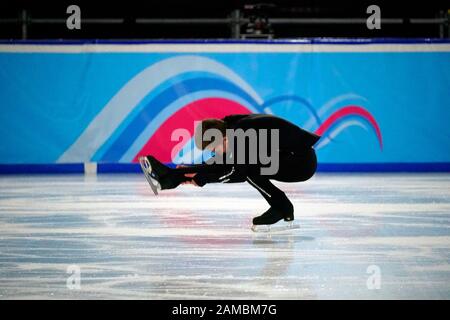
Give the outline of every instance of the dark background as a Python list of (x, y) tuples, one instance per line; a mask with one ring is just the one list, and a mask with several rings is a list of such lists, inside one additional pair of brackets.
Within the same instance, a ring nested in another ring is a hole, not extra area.
[[(402, 18), (403, 24), (382, 24), (381, 30), (367, 30), (365, 23), (340, 25), (333, 24), (323, 25), (312, 24), (292, 25), (273, 24), (274, 38), (325, 37), (365, 37), (369, 38), (404, 37), (414, 38), (419, 37), (432, 38), (449, 37), (448, 24), (442, 29), (436, 24), (410, 24), (409, 18), (435, 18), (444, 16), (448, 18), (448, 9), (450, 9), (450, 1), (412, 1), (396, 0), (386, 1), (382, 0), (362, 1), (324, 1), (314, 0), (280, 1), (178, 1), (174, 0), (152, 1), (121, 0), (117, 1), (81, 1), (77, 0), (65, 1), (5, 1), (0, 4), (0, 39), (22, 39), (22, 24), (18, 21), (5, 20), (19, 18), (25, 9), (29, 19), (44, 18), (64, 19), (57, 23), (27, 23), (26, 39), (186, 39), (231, 38), (231, 25), (200, 25), (192, 24), (176, 25), (154, 24), (138, 24), (134, 21), (139, 18), (176, 18), (182, 20), (188, 18), (227, 18), (235, 8), (242, 10), (245, 4), (260, 3), (270, 3), (275, 6), (267, 12), (270, 18), (361, 18), (366, 19), (369, 15), (365, 12), (369, 4), (380, 5), (382, 18)], [(67, 30), (64, 20), (69, 16), (66, 12), (67, 5), (76, 4), (81, 7), (82, 30)], [(124, 18), (124, 24), (97, 24), (83, 23), (84, 18)]]

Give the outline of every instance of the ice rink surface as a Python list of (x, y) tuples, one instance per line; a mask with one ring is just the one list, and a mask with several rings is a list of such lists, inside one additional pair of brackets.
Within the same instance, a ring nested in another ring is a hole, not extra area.
[[(318, 174), (307, 182), (292, 184), (277, 183), (293, 200), (296, 211), (296, 220), (302, 228), (283, 234), (255, 234), (250, 231), (251, 218), (268, 208), (264, 200), (249, 184), (214, 184), (200, 188), (185, 186), (153, 196), (143, 176), (136, 174), (117, 174), (88, 177), (80, 175), (0, 176), (0, 299), (213, 299), (450, 299), (450, 174)], [(80, 269), (81, 280), (79, 289), (69, 289), (66, 283), (73, 284), (73, 274), (67, 271)]]

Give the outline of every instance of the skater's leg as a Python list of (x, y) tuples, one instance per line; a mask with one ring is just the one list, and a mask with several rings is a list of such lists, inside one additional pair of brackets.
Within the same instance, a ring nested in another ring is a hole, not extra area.
[(266, 176), (254, 174), (249, 176), (248, 180), (263, 196), (272, 207), (260, 216), (253, 219), (253, 225), (270, 225), (282, 219), (291, 222), (294, 218), (294, 209), (292, 204), (283, 192), (271, 183), (269, 179), (272, 179), (285, 182), (295, 182), (306, 181), (314, 175), (317, 167), (317, 161), (314, 148), (301, 153), (287, 152), (281, 152), (279, 159), (279, 171), (274, 175), (270, 176)]
[(153, 156), (150, 155), (146, 157), (150, 163), (155, 176), (154, 178), (158, 181), (162, 190), (175, 188), (179, 185), (184, 182), (193, 180), (193, 178), (186, 177), (186, 174), (190, 174), (194, 173), (198, 175), (198, 178), (203, 177), (201, 180), (205, 180), (209, 182), (220, 182), (220, 177), (230, 170), (230, 166), (223, 164), (202, 164), (182, 166), (175, 168), (171, 168), (163, 164)]
[(280, 153), (279, 162), (280, 163), (278, 172), (273, 177), (274, 180), (285, 182), (300, 182), (305, 181), (309, 179), (315, 174), (317, 167), (317, 159), (315, 151), (313, 148), (299, 154), (287, 152)]
[(190, 180), (192, 179), (185, 176), (185, 175), (181, 173), (176, 171), (175, 169), (169, 168), (170, 170), (167, 174), (160, 178), (161, 189), (163, 190), (168, 189), (173, 189), (177, 187), (182, 183)]
[(151, 169), (151, 173), (147, 173), (154, 179), (158, 182), (161, 190), (170, 189), (176, 188), (178, 186), (182, 183), (192, 179), (187, 177), (183, 173), (178, 171), (163, 164), (154, 157), (152, 156), (147, 156), (145, 157), (150, 165)]
[(294, 209), (292, 204), (287, 197), (285, 193), (278, 188), (269, 180), (267, 176), (250, 176), (246, 179), (251, 185), (257, 189), (266, 200), (269, 203), (270, 207), (265, 213), (260, 216), (253, 219), (253, 223), (256, 225), (265, 224), (272, 224), (277, 222), (282, 219), (289, 221), (294, 220)]

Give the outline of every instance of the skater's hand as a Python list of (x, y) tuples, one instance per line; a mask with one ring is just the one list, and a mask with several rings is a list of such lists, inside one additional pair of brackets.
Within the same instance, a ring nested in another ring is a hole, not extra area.
[[(185, 177), (190, 178), (192, 179), (184, 182), (181, 183), (184, 184), (191, 184), (195, 186), (198, 186), (196, 182), (193, 179), (196, 174), (197, 173), (187, 173), (186, 172)], [(176, 168), (187, 167), (184, 165), (177, 165)]]
[(190, 178), (192, 179), (190, 180), (188, 180), (182, 184), (191, 184), (195, 186), (198, 186), (196, 182), (193, 179), (196, 174), (197, 173), (189, 173), (185, 174), (185, 177)]
[[(182, 184), (192, 184), (194, 186), (198, 187), (198, 184), (193, 180), (195, 179), (190, 179), (192, 180), (188, 180), (181, 183)], [(193, 178), (196, 174), (197, 173), (187, 173), (186, 172), (185, 177), (189, 178)]]
[(193, 180), (189, 180), (182, 183), (183, 184), (190, 184), (196, 186), (198, 186), (196, 182)]

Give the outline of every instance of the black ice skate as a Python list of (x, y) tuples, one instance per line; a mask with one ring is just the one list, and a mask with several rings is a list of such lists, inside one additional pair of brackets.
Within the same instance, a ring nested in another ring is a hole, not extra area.
[[(294, 216), (292, 212), (290, 212), (287, 214), (283, 214), (281, 211), (270, 208), (264, 213), (260, 216), (254, 218), (253, 221), (252, 231), (257, 232), (272, 232), (288, 230), (298, 228), (298, 226), (294, 224)], [(279, 223), (280, 220), (284, 220), (283, 221)]]
[(157, 195), (159, 190), (170, 189), (179, 184), (174, 177), (172, 169), (166, 166), (150, 155), (138, 158), (143, 172), (153, 191)]
[(158, 191), (161, 190), (161, 186), (159, 182), (159, 178), (160, 178), (156, 171), (156, 170), (153, 169), (152, 162), (154, 162), (151, 156), (141, 156), (143, 157), (139, 157), (139, 161), (140, 165), (145, 177), (149, 184), (152, 190), (155, 195), (158, 195)]

